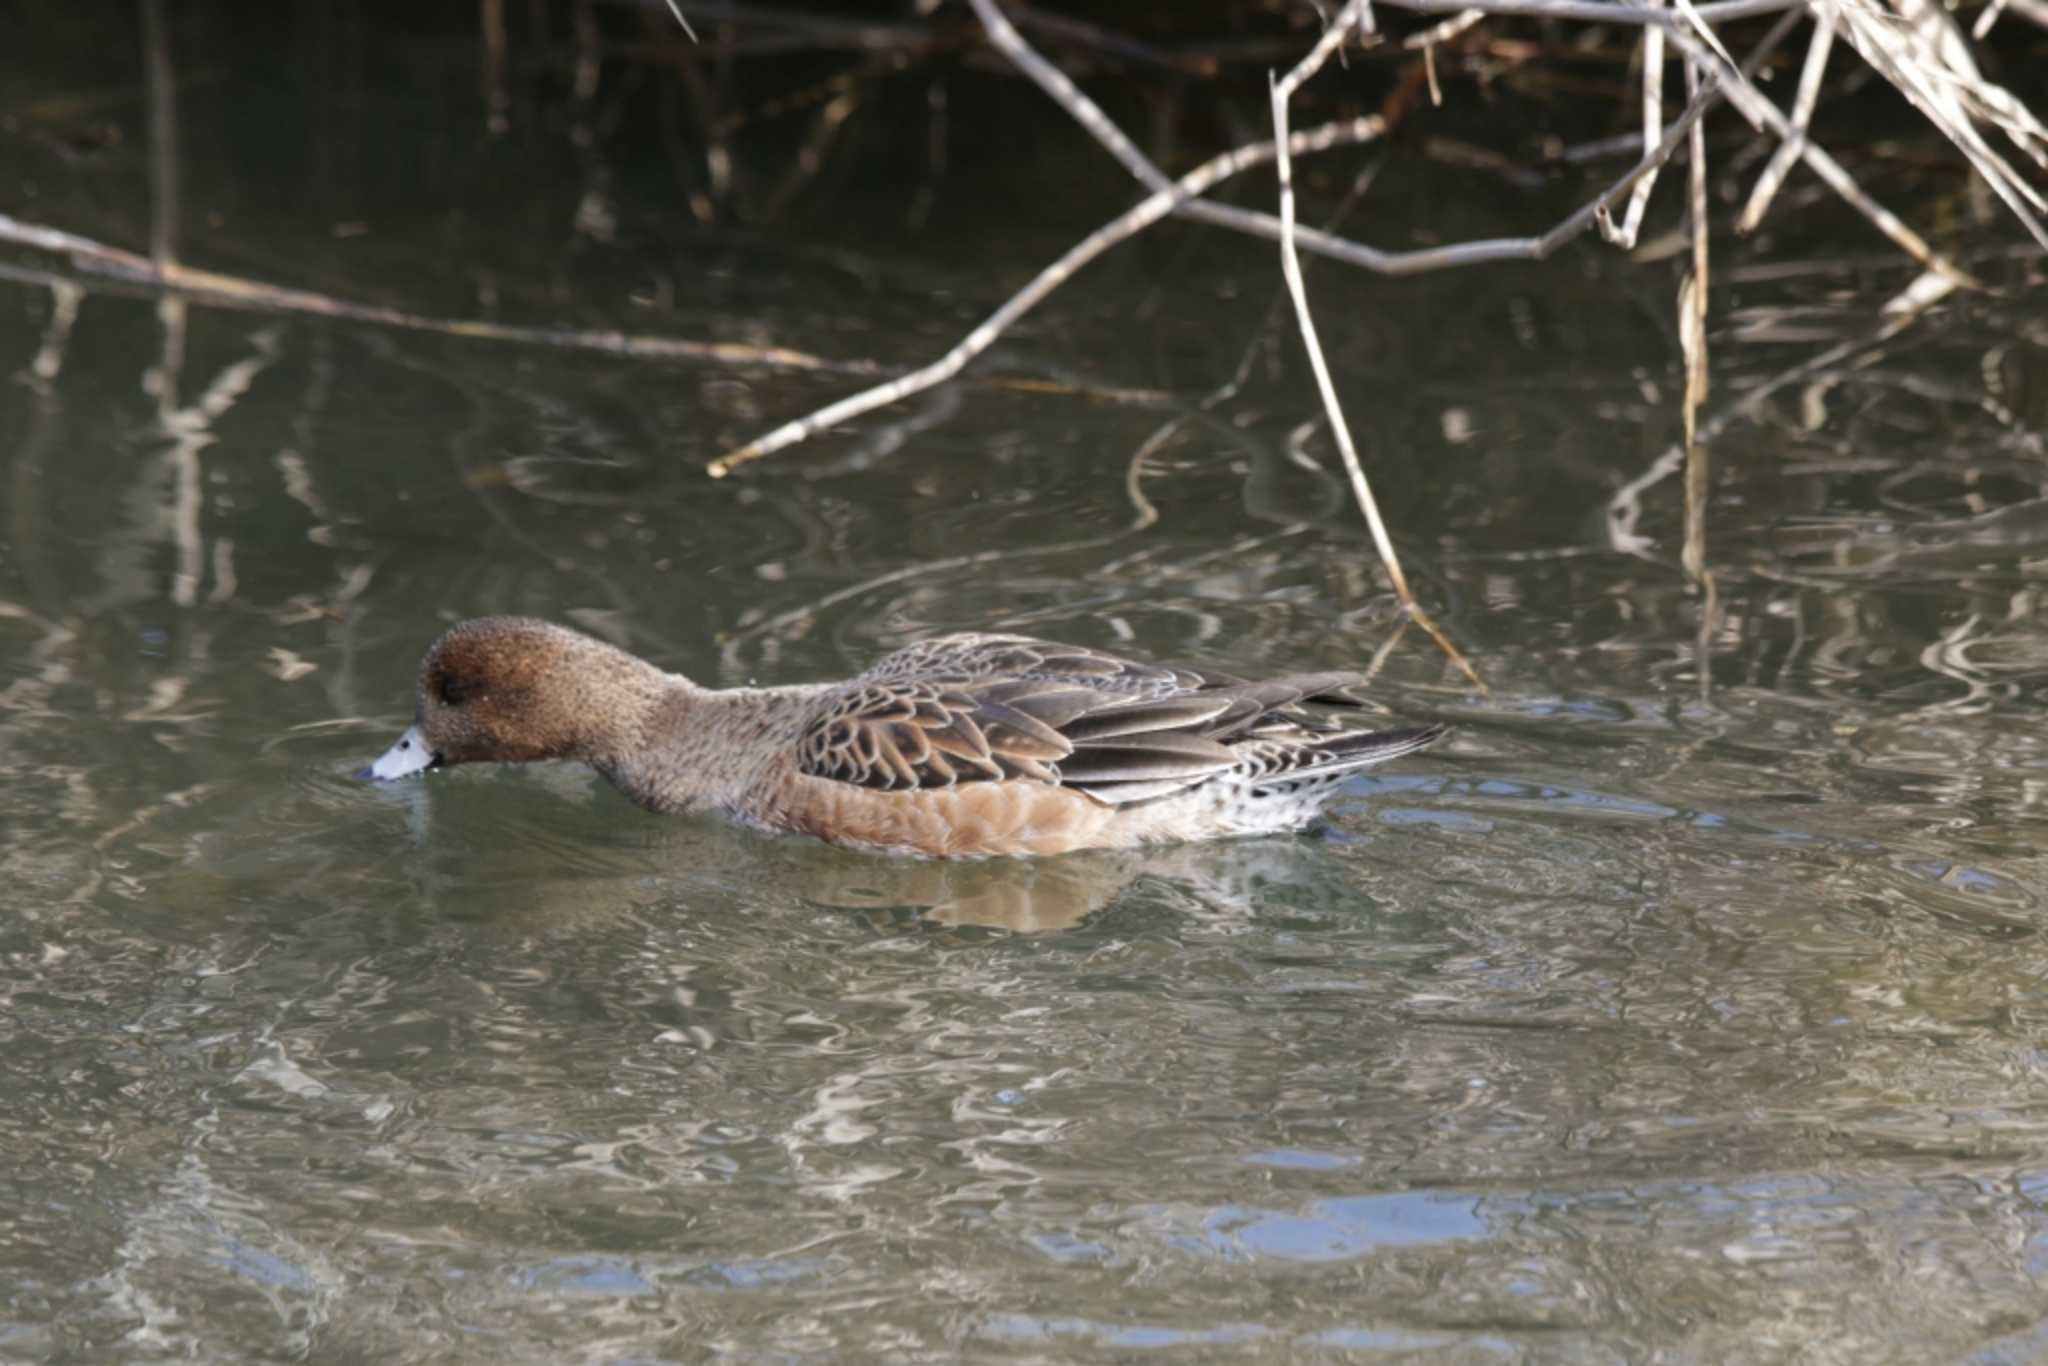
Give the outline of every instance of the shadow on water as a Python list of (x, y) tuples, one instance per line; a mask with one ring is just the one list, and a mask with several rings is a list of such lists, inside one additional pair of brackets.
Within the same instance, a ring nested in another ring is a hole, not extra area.
[[(0, 1357), (11, 1359), (1101, 1359), (1154, 1350), (1291, 1359), (2019, 1361), (2039, 1357), (2048, 1302), (2048, 1116), (2039, 1017), (2048, 637), (2040, 596), (2048, 346), (2034, 294), (1960, 299), (1884, 352), (1760, 404), (1717, 445), (1711, 532), (1723, 612), (1707, 627), (1674, 562), (1678, 489), (1639, 481), (1664, 448), (1674, 354), (1634, 266), (1588, 252), (1565, 268), (1378, 283), (1319, 270), (1337, 363), (1421, 589), (1493, 685), (1480, 697), (1418, 639), (1388, 653), (1371, 696), (1376, 714), (1457, 721), (1453, 743), (1354, 783), (1304, 837), (1023, 863), (905, 864), (640, 813), (579, 770), (466, 771), (374, 790), (345, 778), (405, 721), (418, 651), (454, 616), (513, 610), (567, 620), (716, 685), (830, 677), (924, 632), (991, 625), (1238, 670), (1355, 667), (1385, 642), (1395, 615), (1331, 464), (1297, 431), (1313, 395), (1269, 313), (1269, 255), (1187, 230), (1139, 247), (1004, 345), (995, 367), (1202, 394), (1252, 363), (1236, 398), (1159, 439), (1160, 411), (972, 387), (945, 390), (778, 464), (715, 485), (691, 473), (731, 443), (840, 391), (840, 377), (664, 366), (238, 313), (8, 278), (0, 302), (0, 731)], [(801, 246), (717, 231), (675, 246), (675, 185), (629, 159), (492, 217), (451, 208), (436, 168), (518, 150), (430, 106), (450, 68), (425, 45), (407, 103), (315, 80), (285, 92), (228, 69), (190, 74), (187, 144), (238, 149), (185, 167), (186, 244), (327, 284), (354, 274), (475, 309), (550, 307), (911, 361), (941, 348), (1044, 244), (998, 237), (1005, 198), (880, 250), (816, 225)], [(0, 173), (37, 184), (38, 213), (112, 238), (143, 222), (132, 72), (59, 45), (0, 141)], [(1734, 394), (1784, 372), (1785, 327), (1848, 338), (1908, 275), (1888, 261), (1779, 279), (1730, 277), (1715, 383)], [(383, 182), (370, 152), (427, 127)]]

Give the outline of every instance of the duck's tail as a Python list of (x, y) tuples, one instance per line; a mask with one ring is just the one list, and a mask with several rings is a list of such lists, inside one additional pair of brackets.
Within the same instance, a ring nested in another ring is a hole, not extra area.
[(1316, 738), (1307, 748), (1312, 757), (1303, 767), (1310, 771), (1346, 771), (1374, 765), (1427, 748), (1446, 736), (1452, 727), (1440, 722), (1371, 732), (1354, 732)]

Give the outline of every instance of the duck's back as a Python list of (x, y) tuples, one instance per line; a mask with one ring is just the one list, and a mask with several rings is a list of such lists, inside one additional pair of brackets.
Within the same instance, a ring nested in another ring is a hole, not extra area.
[(1301, 710), (1306, 704), (1358, 705), (1340, 690), (1362, 680), (1352, 671), (1302, 674), (1255, 682), (1207, 670), (1144, 663), (1084, 647), (1013, 636), (963, 634), (923, 641), (892, 654), (849, 683), (811, 695), (790, 763), (744, 815), (777, 828), (799, 830), (833, 842), (941, 857), (1047, 853), (1290, 829), (1312, 819), (1349, 773), (1431, 744), (1446, 731), (1441, 725), (1372, 732), (1349, 730)]

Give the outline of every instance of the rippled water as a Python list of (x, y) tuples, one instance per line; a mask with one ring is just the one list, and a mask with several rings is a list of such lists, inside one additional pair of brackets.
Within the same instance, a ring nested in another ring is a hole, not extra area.
[[(708, 683), (836, 676), (921, 633), (988, 624), (1239, 670), (1331, 668), (1373, 659), (1396, 619), (1325, 442), (1288, 446), (1314, 397), (1272, 301), (1270, 254), (1188, 229), (1131, 249), (999, 349), (988, 370), (1199, 396), (1255, 359), (1241, 393), (1203, 413), (962, 385), (721, 484), (695, 473), (708, 458), (856, 381), (635, 362), (2, 282), (0, 290), (0, 913), (0, 1358), (31, 1360), (1125, 1360), (1137, 1355), (1451, 1361), (2024, 1361), (2048, 1352), (2048, 1073), (2042, 1054), (2047, 508), (2048, 344), (2038, 294), (1965, 299), (1767, 400), (1717, 444), (1709, 533), (1722, 610), (1709, 624), (1676, 566), (1677, 479), (1623, 501), (1637, 553), (1615, 548), (1613, 502), (1674, 437), (1667, 277), (1589, 249), (1549, 267), (1388, 284), (1317, 272), (1336, 363), (1414, 577), (1491, 686), (1477, 693), (1414, 631), (1384, 656), (1372, 695), (1387, 716), (1458, 722), (1453, 743), (1355, 782), (1311, 835), (1037, 863), (909, 865), (642, 814), (579, 770), (467, 771), (385, 790), (347, 779), (407, 718), (418, 651), (455, 616), (518, 610), (581, 624)], [(200, 70), (185, 101), (188, 148), (240, 138), (236, 159), (187, 163), (191, 258), (438, 309), (765, 340), (903, 364), (932, 355), (1066, 238), (955, 223), (901, 240), (691, 236), (660, 183), (552, 184), (501, 223), (435, 198), (442, 142), (381, 185), (363, 168), (433, 110)], [(42, 140), (98, 126), (59, 95), (135, 88), (132, 66), (59, 45), (0, 151), (0, 180), (39, 186), (24, 214), (133, 245), (147, 214), (133, 109), (106, 95), (129, 140), (70, 161)], [(1837, 340), (1874, 337), (1907, 272), (1881, 257), (1781, 280), (1729, 244), (1715, 372), (1725, 402)], [(491, 153), (474, 121), (449, 127), (455, 149), (508, 162), (552, 142), (530, 128)], [(616, 220), (606, 236), (567, 227), (586, 192)], [(2021, 292), (2038, 263), (1991, 256), (1980, 267)], [(296, 160), (301, 119), (339, 166)], [(630, 300), (684, 285), (672, 312)], [(1132, 454), (1180, 416), (1135, 477)]]

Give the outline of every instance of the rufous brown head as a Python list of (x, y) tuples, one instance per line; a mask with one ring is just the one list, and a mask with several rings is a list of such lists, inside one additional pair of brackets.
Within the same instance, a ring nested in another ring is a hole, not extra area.
[(366, 776), (389, 780), (431, 768), (473, 762), (527, 762), (559, 758), (590, 758), (595, 740), (620, 724), (634, 691), (630, 686), (648, 666), (603, 643), (543, 620), (518, 617), (486, 617), (459, 622), (429, 648), (419, 667), (415, 723), (367, 770)]

